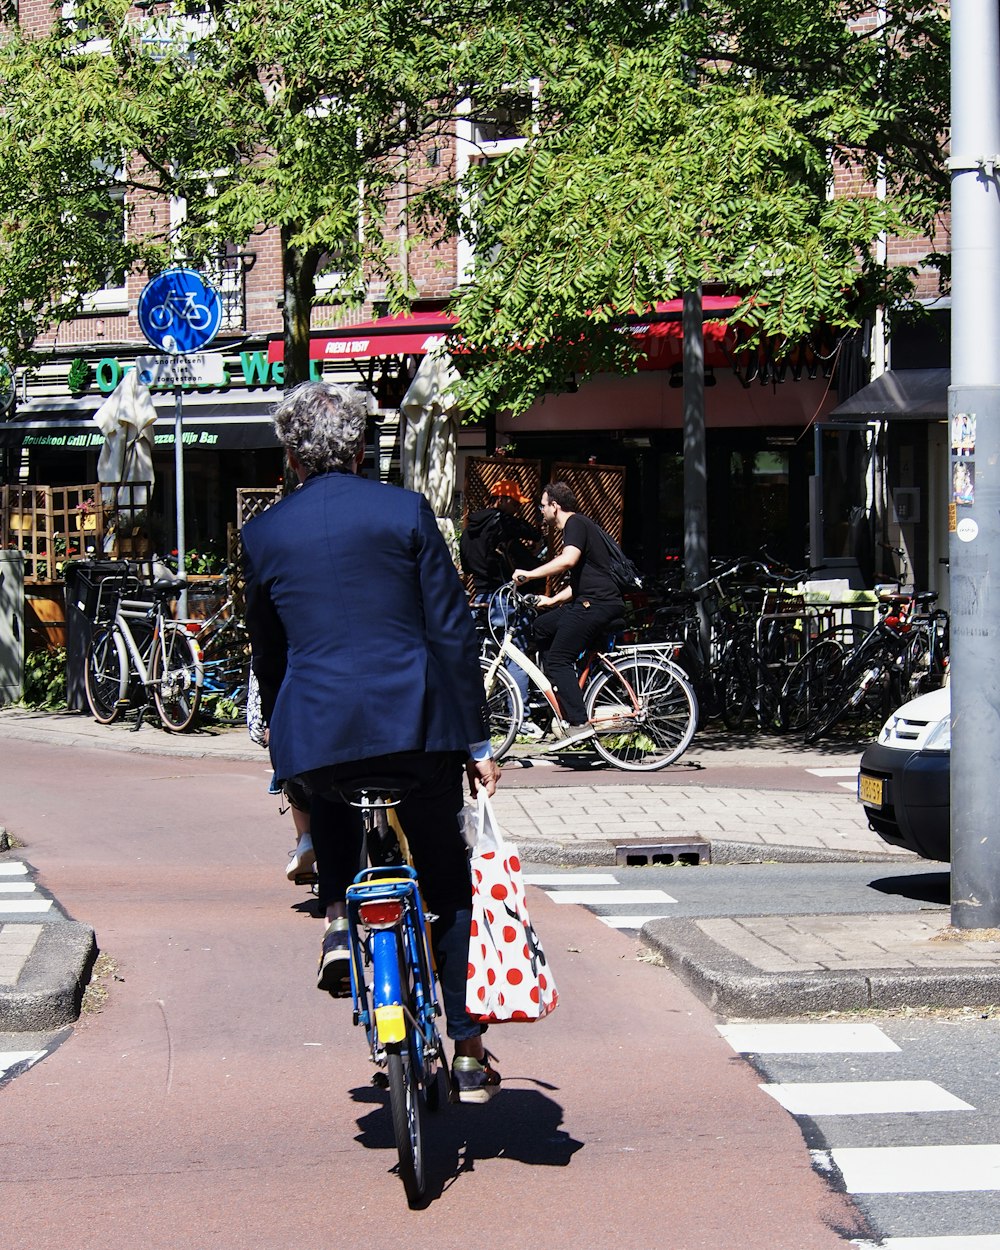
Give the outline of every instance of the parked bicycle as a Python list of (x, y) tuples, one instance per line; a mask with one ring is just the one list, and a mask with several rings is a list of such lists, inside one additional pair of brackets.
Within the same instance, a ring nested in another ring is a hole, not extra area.
[(94, 631), (87, 651), (85, 671), (85, 689), (90, 710), (99, 723), (112, 724), (131, 706), (139, 706), (138, 728), (152, 699), (165, 730), (179, 733), (190, 728), (197, 714), (202, 684), (201, 652), (182, 622), (174, 620), (170, 607), (186, 584), (185, 579), (160, 577), (146, 586), (126, 562), (119, 573), (107, 575), (92, 588)]
[(226, 597), (206, 619), (187, 621), (187, 627), (201, 649), (203, 674), (200, 709), (202, 717), (208, 716), (217, 723), (235, 725), (244, 723), (249, 689), (250, 647), (247, 628), (237, 610), (234, 596), (229, 584), (230, 571), (226, 570), (218, 585)]
[[(684, 671), (673, 661), (676, 648), (668, 644), (616, 644), (612, 637), (607, 650), (590, 652), (583, 658), (580, 682), (589, 721), (596, 733), (588, 740), (602, 758), (616, 767), (631, 771), (652, 771), (666, 766), (682, 756), (693, 736), (697, 720), (697, 699)], [(537, 663), (514, 642), (515, 635), (524, 627), (524, 615), (533, 611), (537, 596), (521, 595), (512, 583), (506, 583), (493, 596), (501, 611), (487, 611), (487, 619), (502, 619), (506, 625), (501, 637), (492, 631), (485, 635), (482, 664), (491, 742), (496, 759), (509, 751), (523, 726), (526, 712), (521, 694), (506, 665), (511, 661), (524, 670), (536, 694), (536, 709), (550, 720), (555, 743), (543, 749), (557, 750), (566, 728), (552, 684)]]
[[(669, 592), (647, 625), (643, 636), (674, 639), (678, 647), (676, 658), (696, 690), (700, 713), (707, 719), (719, 717), (730, 731), (754, 731), (775, 728), (780, 693), (791, 666), (802, 655), (808, 635), (807, 613), (801, 593), (792, 590), (808, 577), (810, 570), (790, 571), (767, 559), (752, 558), (716, 566), (707, 580), (687, 590)], [(707, 657), (702, 637), (702, 621), (707, 622), (709, 637)]]
[(857, 627), (840, 628), (819, 639), (793, 668), (786, 681), (781, 698), (782, 719), (786, 728), (803, 732), (806, 743), (814, 741), (846, 719), (862, 724), (883, 722), (892, 709), (923, 692), (943, 684), (947, 669), (948, 614), (932, 607), (937, 593), (904, 594), (883, 587), (876, 621), (859, 641), (853, 635)]
[[(437, 1023), (441, 1011), (428, 937), (429, 929), (414, 868), (404, 864), (363, 868), (347, 891), (353, 1020), (365, 1029), (373, 1063), (385, 1071), (401, 1180), (411, 1207), (420, 1201), (426, 1188), (422, 1113), (439, 1110), (442, 1083), (450, 1089), (450, 1076)], [(365, 844), (374, 859), (393, 840), (388, 812), (402, 800), (399, 785), (391, 781), (374, 781), (354, 790), (342, 790), (343, 799), (361, 810), (365, 831)]]

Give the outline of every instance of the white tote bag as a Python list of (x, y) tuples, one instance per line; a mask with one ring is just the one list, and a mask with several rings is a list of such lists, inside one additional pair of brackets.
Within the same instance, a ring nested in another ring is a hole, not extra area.
[(503, 837), (484, 789), (478, 795), (476, 839), (471, 860), (473, 894), (466, 1009), (470, 1015), (484, 1023), (535, 1021), (553, 1011), (558, 1001), (556, 986), (539, 939), (529, 919), (517, 848)]

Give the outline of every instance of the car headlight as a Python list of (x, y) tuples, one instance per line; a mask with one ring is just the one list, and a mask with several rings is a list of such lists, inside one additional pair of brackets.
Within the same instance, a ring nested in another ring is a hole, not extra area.
[(923, 749), (945, 750), (950, 751), (951, 739), (951, 728), (950, 715), (937, 722), (929, 732), (923, 744)]

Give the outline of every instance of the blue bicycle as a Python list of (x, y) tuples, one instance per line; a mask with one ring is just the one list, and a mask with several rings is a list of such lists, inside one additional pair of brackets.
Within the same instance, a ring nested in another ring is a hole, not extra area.
[[(451, 1084), (437, 1022), (441, 1013), (428, 929), (415, 870), (406, 864), (364, 868), (347, 891), (353, 1020), (365, 1028), (373, 1062), (386, 1072), (400, 1175), (410, 1206), (416, 1205), (424, 1194), (423, 1112), (440, 1108), (442, 1083)], [(405, 838), (388, 812), (401, 801), (389, 789), (361, 788), (344, 798), (362, 811), (369, 854), (376, 859), (376, 849), (392, 844), (392, 825), (405, 852)]]

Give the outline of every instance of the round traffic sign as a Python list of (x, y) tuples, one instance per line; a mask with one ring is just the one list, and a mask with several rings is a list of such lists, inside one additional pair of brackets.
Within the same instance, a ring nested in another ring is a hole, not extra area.
[(164, 271), (147, 283), (139, 296), (137, 312), (140, 328), (148, 341), (162, 352), (175, 355), (201, 351), (215, 336), (221, 324), (222, 306), (218, 291), (196, 271), (184, 267)]

